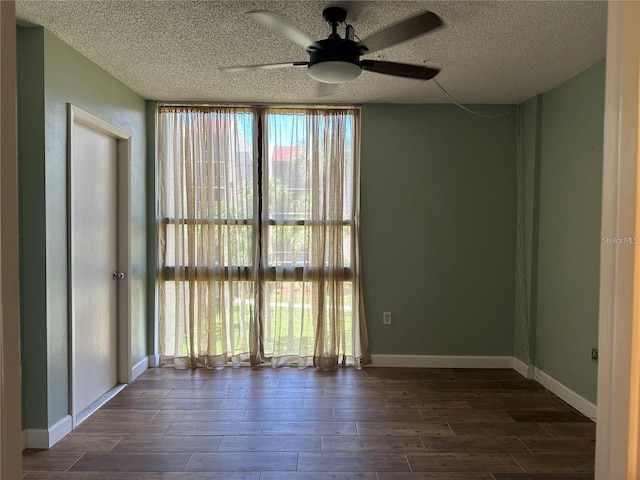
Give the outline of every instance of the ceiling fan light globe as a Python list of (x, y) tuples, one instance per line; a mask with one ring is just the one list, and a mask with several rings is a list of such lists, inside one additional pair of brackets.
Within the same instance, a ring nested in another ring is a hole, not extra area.
[(308, 72), (311, 77), (321, 82), (334, 84), (347, 82), (356, 78), (361, 74), (361, 67), (358, 65), (350, 62), (338, 61), (326, 61), (309, 65)]

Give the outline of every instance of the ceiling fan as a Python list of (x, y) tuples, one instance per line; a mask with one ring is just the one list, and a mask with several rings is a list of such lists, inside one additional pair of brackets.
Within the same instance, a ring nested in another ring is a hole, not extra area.
[(362, 55), (373, 53), (429, 32), (441, 26), (443, 21), (434, 13), (427, 11), (394, 24), (373, 34), (362, 40), (357, 39), (352, 25), (346, 24), (344, 38), (338, 32), (338, 26), (346, 21), (347, 11), (339, 7), (327, 7), (322, 13), (324, 19), (331, 27), (332, 31), (327, 39), (315, 41), (271, 12), (263, 10), (253, 11), (248, 13), (252, 18), (304, 48), (309, 53), (309, 61), (297, 61), (285, 63), (223, 67), (222, 71), (230, 72), (259, 69), (271, 69), (289, 67), (306, 66), (310, 76), (320, 82), (327, 84), (343, 83), (357, 78), (363, 70), (394, 76), (424, 80), (429, 80), (438, 74), (439, 69), (425, 66), (379, 60), (360, 59)]

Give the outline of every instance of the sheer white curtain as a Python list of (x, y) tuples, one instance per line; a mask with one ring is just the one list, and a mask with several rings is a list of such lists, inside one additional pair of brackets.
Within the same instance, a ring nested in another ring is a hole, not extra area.
[(158, 140), (158, 263), (159, 347), (162, 363), (173, 363), (179, 367), (194, 366), (198, 364), (215, 365), (237, 364), (248, 361), (255, 363), (258, 349), (255, 324), (257, 320), (255, 305), (257, 271), (255, 267), (257, 222), (253, 191), (255, 182), (253, 133), (256, 115), (251, 109), (163, 107), (159, 109)]
[(360, 276), (359, 225), (359, 111), (355, 109), (250, 109), (202, 107), (162, 107), (159, 111), (158, 153), (158, 249), (159, 333), (162, 362), (178, 366), (217, 365), (270, 362), (272, 366), (290, 365), (332, 368), (340, 364), (359, 366), (370, 362)]
[(361, 306), (358, 237), (358, 168), (359, 162), (358, 109), (265, 109), (262, 113), (265, 136), (263, 198), (263, 261), (265, 277), (264, 288), (264, 355), (275, 365), (294, 363), (300, 366), (313, 365), (328, 369), (337, 364), (358, 365), (364, 354), (368, 356), (366, 342), (366, 325)]

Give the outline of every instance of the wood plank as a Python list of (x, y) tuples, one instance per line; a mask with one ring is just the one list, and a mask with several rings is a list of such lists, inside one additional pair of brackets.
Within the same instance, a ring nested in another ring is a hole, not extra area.
[(260, 472), (165, 472), (163, 473), (143, 473), (140, 480), (260, 480)]
[(536, 396), (527, 394), (514, 397), (512, 392), (510, 392), (511, 398), (491, 398), (487, 397), (478, 399), (469, 399), (468, 402), (471, 408), (479, 409), (502, 410), (538, 410), (561, 409), (565, 408), (559, 401), (553, 398), (547, 397), (546, 392), (542, 398), (537, 398)]
[(593, 480), (593, 474), (589, 473), (584, 474), (580, 473), (494, 473), (493, 476), (495, 480)]
[(520, 466), (511, 455), (501, 453), (497, 454), (477, 453), (427, 453), (423, 454), (415, 453), (409, 453), (407, 456), (412, 472), (424, 471), (429, 472), (523, 472)]
[(264, 422), (261, 434), (264, 435), (353, 435), (357, 434), (356, 426), (355, 422)]
[[(143, 480), (143, 476), (148, 474), (141, 472), (136, 473), (134, 472), (76, 472), (63, 471), (65, 472), (43, 471), (33, 471), (28, 473), (22, 478), (29, 480)], [(144, 480), (148, 480), (152, 477), (144, 477)], [(155, 478), (160, 479), (160, 477)], [(192, 480), (196, 479), (188, 479)]]
[(186, 453), (150, 453), (136, 454), (114, 453), (96, 453), (90, 452), (83, 455), (70, 469), (73, 471), (93, 471), (142, 472), (163, 472), (182, 471), (189, 460), (190, 454)]
[(363, 435), (403, 436), (427, 435), (432, 436), (452, 436), (453, 434), (448, 424), (444, 423), (408, 422), (357, 422), (358, 434)]
[(214, 453), (193, 453), (184, 470), (187, 471), (199, 471), (210, 472), (214, 471), (225, 472), (232, 472), (251, 471), (296, 470), (298, 462), (298, 453), (292, 452), (218, 452)]
[(327, 452), (318, 453), (312, 452), (301, 452), (299, 455), (298, 470), (306, 472), (310, 471), (323, 472), (345, 471), (350, 472), (363, 472), (367, 471), (374, 472), (391, 471), (396, 472), (409, 471), (409, 466), (404, 454), (396, 453), (383, 453), (379, 452), (371, 453), (367, 452), (363, 453), (349, 453)]
[[(211, 408), (235, 410), (240, 409), (267, 409), (276, 407), (282, 409), (294, 409), (303, 408), (303, 398), (293, 398), (279, 399), (275, 402), (273, 398), (265, 399), (254, 398), (246, 399), (224, 399), (216, 406), (212, 406)], [(326, 400), (322, 400), (319, 408), (326, 408)]]
[(164, 435), (176, 436), (187, 435), (255, 435), (259, 434), (263, 424), (262, 422), (172, 422)]
[(279, 452), (322, 451), (321, 436), (284, 436), (272, 437), (256, 435), (237, 436), (225, 435), (222, 440), (217, 450), (221, 452), (243, 451), (264, 452)]
[(326, 393), (324, 388), (283, 388), (278, 387), (274, 388), (251, 388), (247, 390), (246, 398), (270, 399), (291, 398), (326, 398)]
[(530, 453), (526, 447), (518, 438), (510, 437), (488, 437), (484, 436), (474, 437), (435, 437), (421, 436), (421, 439), (426, 449), (427, 453), (466, 453), (470, 452), (479, 453)]
[(396, 437), (386, 436), (358, 435), (356, 436), (326, 436), (322, 437), (322, 450), (325, 452), (419, 452), (425, 452), (425, 448), (419, 436), (400, 436)]
[(122, 435), (106, 435), (102, 433), (100, 435), (88, 434), (80, 434), (72, 432), (55, 444), (50, 450), (53, 452), (59, 451), (80, 452), (110, 452), (123, 437)]
[(472, 408), (468, 400), (452, 400), (453, 397), (445, 397), (450, 399), (448, 400), (414, 401), (404, 401), (390, 400), (385, 403), (389, 409), (416, 410), (440, 410), (463, 409), (470, 409)]
[(152, 389), (196, 389), (203, 388), (207, 382), (202, 380), (180, 380), (158, 379), (146, 380), (148, 379), (140, 379), (142, 380), (137, 380), (127, 387), (129, 389), (143, 389), (147, 390)]
[(573, 437), (590, 438), (595, 439), (596, 429), (596, 424), (592, 422), (586, 423), (541, 423), (540, 425), (553, 436), (566, 437)]
[(334, 421), (353, 421), (384, 422), (424, 422), (423, 418), (417, 410), (399, 411), (386, 409), (382, 410), (347, 409), (343, 410), (337, 408), (334, 412)]
[(468, 472), (464, 473), (446, 472), (421, 472), (401, 473), (395, 472), (391, 473), (381, 472), (378, 475), (378, 480), (495, 480), (494, 476), (490, 473), (480, 473)]
[(168, 388), (160, 389), (153, 389), (131, 388), (126, 388), (118, 394), (119, 399), (120, 398), (163, 398), (167, 396), (172, 390)]
[(559, 422), (571, 423), (575, 422), (580, 423), (593, 423), (590, 419), (575, 411), (568, 410), (564, 411), (552, 410), (547, 411), (543, 410), (538, 411), (507, 411), (506, 413), (516, 422), (546, 422), (550, 423)]
[[(387, 404), (384, 399), (378, 398), (369, 398), (365, 399), (351, 398), (341, 399), (332, 399), (330, 402), (331, 407), (338, 410), (349, 409), (366, 409), (370, 410), (383, 409), (387, 409)], [(329, 400), (316, 398), (305, 398), (303, 408), (308, 409), (326, 408)]]
[(195, 398), (208, 399), (235, 399), (246, 398), (248, 389), (232, 388), (215, 389), (205, 388), (200, 389), (173, 389), (167, 394), (165, 398), (176, 399), (191, 399)]
[(56, 470), (63, 471), (68, 469), (83, 456), (83, 452), (70, 452), (64, 451), (42, 450), (28, 449), (24, 451), (22, 456), (23, 470), (27, 471), (32, 470), (38, 470), (42, 471), (51, 470)]
[(450, 409), (442, 410), (435, 409), (431, 410), (419, 410), (419, 412), (425, 422), (434, 423), (514, 423), (514, 421), (505, 411), (482, 410), (460, 409)]
[(553, 454), (514, 454), (514, 457), (526, 472), (537, 473), (592, 473), (594, 470), (594, 454), (579, 454), (555, 453)]
[(100, 409), (90, 416), (84, 423), (101, 422), (147, 422), (152, 421), (159, 411), (160, 410), (128, 410), (122, 411), (106, 409)]
[(167, 429), (170, 423), (156, 422), (158, 423), (146, 422), (128, 422), (124, 421), (102, 422), (92, 422), (86, 421), (73, 431), (78, 434), (97, 435), (138, 435), (142, 434), (155, 435), (162, 435)]
[(247, 409), (243, 421), (262, 421), (309, 422), (330, 422), (334, 421), (334, 413), (332, 409), (282, 409), (273, 408), (269, 409)]
[(231, 421), (238, 422), (243, 420), (247, 410), (226, 410), (222, 409), (208, 410), (175, 410), (169, 409), (167, 410), (160, 410), (153, 419), (153, 422), (196, 422)]
[(199, 452), (216, 451), (221, 441), (222, 437), (209, 435), (205, 436), (176, 436), (154, 435), (149, 435), (145, 436), (131, 436), (123, 437), (121, 441), (114, 447), (112, 451), (117, 453), (172, 452), (187, 452), (185, 453)]
[(375, 472), (281, 472), (263, 472), (259, 480), (378, 480)]
[(224, 400), (218, 399), (189, 399), (189, 401), (184, 401), (184, 399), (174, 399), (163, 398), (159, 399), (141, 399), (136, 402), (135, 406), (131, 407), (135, 409), (158, 410), (168, 409), (173, 410), (179, 409), (186, 410), (208, 410), (218, 408)]
[(595, 450), (595, 438), (570, 437), (555, 437), (551, 438), (533, 437), (521, 437), (520, 439), (531, 453), (587, 453), (594, 454)]
[(497, 423), (493, 424), (489, 423), (449, 423), (450, 427), (457, 436), (472, 436), (476, 437), (483, 436), (489, 438), (499, 436), (515, 437), (522, 436), (527, 436), (531, 437), (536, 436), (549, 437), (551, 436), (549, 432), (536, 423)]

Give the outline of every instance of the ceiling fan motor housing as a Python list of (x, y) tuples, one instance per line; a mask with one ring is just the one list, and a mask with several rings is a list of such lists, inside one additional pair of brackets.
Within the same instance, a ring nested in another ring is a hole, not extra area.
[(357, 78), (361, 72), (360, 56), (362, 53), (361, 48), (353, 40), (328, 38), (328, 39), (316, 41), (320, 48), (313, 48), (309, 49), (310, 60), (308, 64), (308, 71), (309, 75), (319, 81), (326, 83), (342, 83)]

